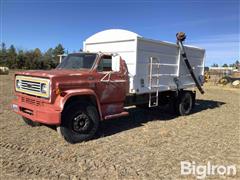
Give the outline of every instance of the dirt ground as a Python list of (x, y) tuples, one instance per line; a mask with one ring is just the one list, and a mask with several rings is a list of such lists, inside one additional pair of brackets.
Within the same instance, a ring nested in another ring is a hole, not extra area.
[(183, 117), (176, 117), (168, 113), (164, 108), (160, 109), (158, 108), (147, 110), (134, 108), (130, 110), (130, 117), (106, 121), (102, 123), (96, 139), (83, 143), (72, 145), (65, 142), (57, 133), (53, 128), (45, 126), (35, 127), (30, 127), (24, 124), (21, 118), (10, 110), (10, 102), (14, 98), (13, 91), (13, 74), (8, 75), (0, 75), (0, 155), (1, 161), (0, 165), (1, 179), (196, 179), (193, 175), (184, 176), (180, 174), (180, 161), (194, 161), (198, 164), (202, 165), (206, 165), (208, 161), (215, 165), (237, 165), (237, 174), (234, 176), (209, 176), (208, 179), (240, 179), (240, 103), (240, 90), (234, 89), (207, 86), (205, 87), (206, 95), (197, 94), (197, 100), (195, 109), (191, 115)]

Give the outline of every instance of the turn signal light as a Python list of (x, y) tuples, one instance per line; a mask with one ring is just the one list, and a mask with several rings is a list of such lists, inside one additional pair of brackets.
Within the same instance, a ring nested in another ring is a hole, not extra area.
[(62, 96), (62, 97), (66, 95), (67, 93), (63, 91), (58, 87), (57, 89), (56, 87), (55, 94), (58, 95)]
[(59, 87), (57, 89), (56, 87), (55, 93), (56, 95), (60, 95), (62, 91), (61, 90)]

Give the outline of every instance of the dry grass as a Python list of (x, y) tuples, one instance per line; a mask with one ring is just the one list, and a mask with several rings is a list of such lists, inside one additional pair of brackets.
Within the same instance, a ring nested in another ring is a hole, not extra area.
[[(218, 164), (229, 165), (234, 164), (238, 166), (238, 174), (230, 179), (240, 179), (239, 167), (240, 163), (240, 154), (239, 150), (240, 140), (240, 126), (239, 122), (240, 96), (239, 90), (218, 87), (206, 86), (206, 95), (197, 94), (198, 101), (196, 107), (191, 115), (183, 117), (174, 117), (162, 109), (142, 110), (144, 109), (130, 109), (130, 117), (103, 122), (97, 138), (90, 141), (74, 145), (67, 144), (56, 132), (54, 129), (44, 126), (32, 128), (25, 125), (19, 116), (13, 113), (9, 108), (11, 100), (13, 99), (13, 72), (8, 75), (0, 76), (0, 130), (1, 140), (0, 144), (1, 166), (0, 170), (2, 179), (28, 179), (32, 178), (41, 179), (131, 179), (194, 179), (194, 176), (180, 176), (180, 162), (184, 160), (194, 161), (200, 164), (205, 164), (209, 161), (213, 164)], [(214, 176), (210, 179), (219, 179), (219, 176)]]

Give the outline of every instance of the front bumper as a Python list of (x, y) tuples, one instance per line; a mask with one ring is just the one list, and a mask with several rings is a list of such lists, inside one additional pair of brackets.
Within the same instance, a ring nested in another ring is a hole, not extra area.
[(45, 103), (31, 97), (25, 96), (18, 96), (18, 98), (17, 100), (13, 100), (12, 104), (12, 108), (14, 112), (31, 120), (37, 122), (45, 124), (54, 125), (59, 125), (61, 122), (61, 110), (54, 106), (55, 105)]

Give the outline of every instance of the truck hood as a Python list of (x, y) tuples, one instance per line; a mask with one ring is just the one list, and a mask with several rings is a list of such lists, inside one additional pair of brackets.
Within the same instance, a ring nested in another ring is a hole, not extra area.
[[(34, 77), (50, 79), (51, 83), (50, 82), (50, 87), (51, 91), (49, 92), (54, 92), (58, 86), (63, 91), (65, 91), (71, 89), (76, 89), (80, 88), (89, 87), (89, 85), (90, 84), (86, 83), (87, 77), (92, 73), (88, 70), (67, 70), (59, 69), (55, 69), (53, 70), (32, 70), (28, 71), (16, 72), (15, 75), (26, 76), (30, 77), (30, 82), (31, 80), (31, 78)], [(50, 101), (53, 102), (54, 102), (57, 96), (55, 93), (49, 93), (51, 94)]]
[(68, 70), (58, 69), (54, 69), (52, 70), (31, 70), (27, 71), (17, 72), (16, 75), (21, 75), (37, 77), (45, 77), (49, 78), (67, 76), (80, 76), (84, 74), (88, 74), (89, 72), (89, 70)]

